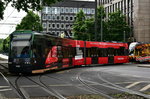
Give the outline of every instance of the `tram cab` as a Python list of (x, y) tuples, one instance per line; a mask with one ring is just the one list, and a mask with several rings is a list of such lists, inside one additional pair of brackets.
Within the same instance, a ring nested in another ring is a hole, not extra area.
[(42, 34), (30, 31), (15, 31), (15, 32), (11, 34), (10, 39), (10, 43), (9, 60), (9, 71), (12, 73), (22, 73), (27, 72), (32, 73), (33, 70), (39, 69), (43, 69), (45, 68), (44, 63), (46, 59), (46, 54), (47, 56), (48, 51), (45, 51), (46, 48), (51, 48), (51, 41), (47, 39), (44, 38)]

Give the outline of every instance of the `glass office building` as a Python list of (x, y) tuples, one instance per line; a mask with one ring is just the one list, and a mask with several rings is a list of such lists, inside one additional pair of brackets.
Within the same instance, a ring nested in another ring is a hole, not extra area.
[(130, 39), (131, 41), (146, 42), (150, 42), (150, 12), (150, 0), (98, 0), (98, 5), (104, 5), (105, 11), (107, 13), (107, 17), (108, 17), (108, 13), (114, 12), (119, 9), (125, 16), (126, 14), (126, 21), (131, 28), (130, 33)]
[(42, 22), (44, 31), (42, 32), (47, 33), (48, 33), (52, 35), (59, 35), (63, 32), (65, 31), (71, 35), (73, 34), (71, 32), (73, 23), (76, 18), (76, 14), (82, 9), (84, 12), (87, 18), (89, 18), (93, 17), (95, 13), (95, 9), (94, 4), (96, 3), (89, 1), (79, 1), (69, 0), (65, 0), (61, 2), (56, 3), (51, 6), (45, 6), (42, 11), (41, 14)]

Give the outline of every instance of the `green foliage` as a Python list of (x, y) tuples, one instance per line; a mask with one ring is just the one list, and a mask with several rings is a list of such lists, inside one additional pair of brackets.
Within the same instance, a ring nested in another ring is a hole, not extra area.
[(41, 10), (42, 6), (46, 6), (47, 5), (48, 6), (56, 2), (61, 1), (63, 0), (0, 0), (0, 19), (3, 19), (3, 13), (6, 7), (10, 2), (11, 4), (11, 6), (15, 8), (19, 11), (22, 9), (23, 10), (26, 12), (28, 12), (30, 9), (38, 11)]
[(73, 31), (74, 39), (81, 40), (86, 40), (87, 36), (86, 32), (85, 34), (85, 28), (86, 30), (85, 25), (85, 15), (83, 11), (81, 9), (79, 13), (77, 13), (75, 22), (73, 27)]
[(4, 9), (5, 9), (4, 4), (5, 3), (0, 0), (0, 19), (3, 19)]
[(85, 25), (86, 31), (85, 32), (88, 36), (86, 40), (90, 41), (94, 41), (95, 39), (95, 35), (94, 37), (95, 32), (94, 27), (95, 26), (94, 22), (94, 18), (89, 18), (91, 19), (86, 19), (85, 21)]
[(109, 20), (107, 22), (107, 33), (106, 31), (107, 35), (105, 38), (106, 40), (113, 41), (123, 41), (125, 35), (126, 37), (125, 38), (129, 37), (129, 31), (130, 29), (125, 20), (125, 16), (120, 12), (122, 11), (116, 11), (118, 12), (110, 13), (109, 16)]
[[(98, 9), (97, 9), (97, 41), (101, 41), (101, 31), (102, 31), (103, 34), (102, 37), (104, 38), (104, 34), (107, 29), (107, 27), (106, 27), (106, 22), (104, 21), (104, 19), (106, 17), (106, 14), (104, 10), (104, 7), (103, 6), (98, 7)], [(102, 28), (101, 28), (102, 27)], [(102, 29), (102, 30), (101, 30)]]
[(29, 30), (38, 31), (42, 31), (42, 26), (40, 22), (40, 19), (38, 15), (33, 13), (33, 11), (29, 11), (27, 15), (22, 19), (21, 23), (17, 25), (16, 30)]
[[(93, 41), (95, 40), (95, 27), (94, 29), (95, 25), (95, 21), (94, 18), (86, 19), (85, 20), (85, 15), (82, 10), (78, 13), (77, 14), (76, 19), (73, 27), (74, 37), (74, 39), (82, 40), (86, 40)], [(99, 42), (100, 40), (100, 34), (101, 22), (101, 18), (102, 20), (105, 16), (104, 9), (103, 7), (99, 7), (98, 9), (97, 18), (97, 24), (98, 22), (97, 26), (98, 24), (97, 29), (98, 33), (97, 36)], [(102, 22), (104, 25), (103, 19)]]
[(3, 39), (0, 39), (0, 53), (4, 52), (3, 51)]
[(3, 51), (4, 53), (8, 53), (9, 51), (9, 45), (10, 37), (8, 36), (5, 40), (4, 38), (3, 45)]
[[(102, 32), (102, 40), (109, 41), (123, 41), (124, 39), (129, 37), (129, 31), (130, 29), (125, 20), (125, 16), (119, 11), (112, 13), (109, 14), (108, 20), (106, 20), (106, 15), (104, 11), (104, 7), (102, 6), (100, 6), (97, 10), (97, 41), (101, 41), (101, 30)], [(94, 41), (95, 39), (95, 19), (93, 18), (89, 19), (85, 19), (85, 15), (82, 10), (78, 13), (77, 14), (76, 19), (73, 27), (74, 37), (74, 39), (83, 40), (87, 40)]]

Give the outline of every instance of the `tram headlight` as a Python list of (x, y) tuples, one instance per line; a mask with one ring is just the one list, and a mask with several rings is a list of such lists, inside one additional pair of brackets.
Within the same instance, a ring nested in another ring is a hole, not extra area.
[(26, 64), (30, 64), (30, 58), (26, 58), (24, 63)]
[(25, 64), (30, 64), (30, 62), (25, 62)]

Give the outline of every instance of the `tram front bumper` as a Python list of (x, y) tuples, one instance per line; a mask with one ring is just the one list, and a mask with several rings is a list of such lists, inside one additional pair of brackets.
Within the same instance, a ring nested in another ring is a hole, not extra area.
[(9, 64), (9, 72), (12, 73), (32, 73), (32, 65), (28, 65), (24, 64), (20, 65), (21, 64), (17, 65), (19, 64)]

